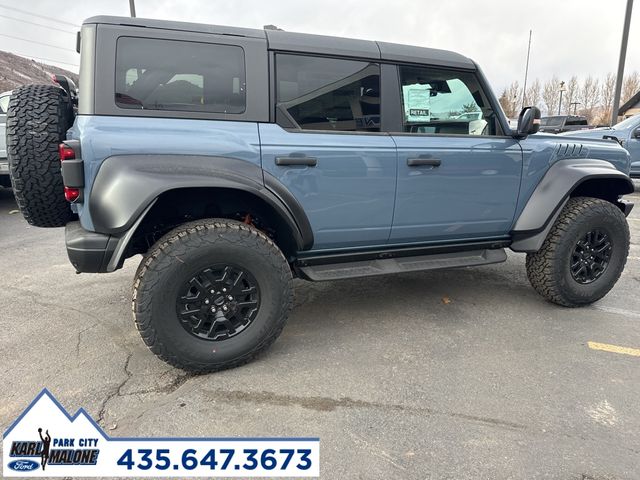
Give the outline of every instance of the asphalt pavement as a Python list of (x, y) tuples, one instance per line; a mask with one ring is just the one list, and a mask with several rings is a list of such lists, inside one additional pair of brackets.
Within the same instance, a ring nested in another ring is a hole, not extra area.
[[(524, 269), (524, 255), (510, 253), (507, 263), (490, 266), (321, 283), (295, 282), (295, 306), (285, 331), (272, 348), (258, 360), (238, 369), (202, 376), (190, 376), (159, 361), (140, 340), (131, 315), (131, 282), (141, 257), (129, 259), (122, 270), (111, 274), (75, 274), (65, 255), (63, 229), (41, 229), (28, 226), (17, 210), (10, 190), (0, 188), (0, 428), (4, 431), (44, 386), (71, 412), (83, 407), (113, 436), (318, 436), (321, 440), (321, 479), (640, 479), (640, 356), (590, 348), (589, 341), (640, 350), (640, 205), (631, 214), (632, 246), (624, 274), (610, 295), (588, 308), (566, 309), (547, 303), (529, 286)], [(640, 194), (629, 197), (640, 203)]]

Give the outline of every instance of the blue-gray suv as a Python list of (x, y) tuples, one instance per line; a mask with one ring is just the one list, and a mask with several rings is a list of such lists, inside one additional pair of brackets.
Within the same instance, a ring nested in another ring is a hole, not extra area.
[(213, 371), (246, 363), (273, 343), (282, 330), (293, 301), (293, 278), (328, 280), (503, 262), (506, 248), (527, 254), (526, 269), (533, 287), (547, 300), (569, 308), (592, 303), (608, 293), (623, 271), (629, 248), (629, 230), (625, 217), (633, 206), (621, 197), (632, 192), (629, 153), (614, 140), (537, 135), (540, 113), (537, 108), (524, 108), (513, 132), (478, 65), (468, 58), (449, 51), (376, 42), (275, 31), (103, 16), (87, 19), (81, 29), (80, 93), (71, 85), (30, 85), (13, 90), (8, 113), (7, 136), (11, 177), (19, 207), (30, 224), (43, 227), (65, 227), (68, 256), (77, 272), (114, 272), (136, 253), (144, 255), (134, 279), (133, 308), (137, 329), (150, 349), (169, 364), (192, 371)]

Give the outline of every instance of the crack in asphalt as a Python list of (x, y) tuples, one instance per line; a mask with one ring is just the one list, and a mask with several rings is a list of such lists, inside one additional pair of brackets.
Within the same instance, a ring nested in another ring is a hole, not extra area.
[(108, 403), (114, 398), (119, 397), (126, 397), (136, 395), (142, 395), (155, 393), (168, 395), (172, 393), (182, 386), (182, 385), (196, 374), (185, 373), (175, 376), (171, 382), (163, 386), (158, 386), (150, 388), (128, 392), (122, 392), (125, 385), (136, 375), (128, 368), (133, 355), (132, 353), (128, 353), (124, 363), (123, 370), (126, 376), (120, 383), (107, 394), (100, 407), (98, 415), (96, 420), (99, 425), (106, 428), (105, 421), (106, 412)]
[(3, 287), (4, 289), (14, 291), (12, 292), (28, 295), (33, 302), (38, 305), (44, 307), (53, 307), (58, 308), (64, 311), (66, 310), (71, 311), (85, 315), (96, 321), (100, 321), (100, 319), (94, 314), (87, 311), (66, 305), (61, 305), (54, 302), (48, 301), (43, 299), (41, 294), (38, 293), (31, 290), (26, 289), (7, 285)]
[(109, 401), (115, 397), (121, 395), (121, 391), (124, 386), (132, 377), (133, 373), (129, 371), (129, 364), (133, 355), (132, 353), (128, 353), (124, 365), (124, 371), (126, 378), (115, 388), (107, 394), (105, 398), (101, 404), (98, 415), (96, 420), (99, 425), (105, 428), (104, 419), (105, 421), (106, 408)]
[(187, 381), (193, 377), (197, 374), (185, 373), (177, 376), (168, 384), (163, 386), (153, 387), (152, 388), (134, 391), (118, 395), (119, 396), (123, 396), (139, 395), (155, 393), (171, 394), (172, 393), (183, 385)]
[(76, 355), (77, 359), (80, 355), (81, 336), (86, 332), (98, 326), (98, 324), (97, 323), (83, 329), (79, 331), (77, 334), (77, 340), (75, 349)]

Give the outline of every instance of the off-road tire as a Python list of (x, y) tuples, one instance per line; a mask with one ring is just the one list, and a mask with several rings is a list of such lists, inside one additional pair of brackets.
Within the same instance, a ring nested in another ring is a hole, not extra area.
[[(561, 212), (539, 251), (527, 254), (526, 261), (526, 268), (529, 281), (536, 291), (550, 302), (567, 307), (576, 307), (590, 304), (604, 297), (613, 287), (619, 278), (624, 268), (628, 254), (630, 238), (629, 229), (625, 216), (617, 206), (605, 200), (588, 197), (576, 197), (569, 200)], [(572, 277), (570, 266), (573, 251), (579, 239), (594, 228), (606, 229), (612, 244), (611, 257), (607, 266), (603, 273), (591, 283), (581, 284)]]
[(73, 123), (73, 110), (64, 90), (54, 85), (27, 85), (16, 89), (12, 93), (8, 109), (6, 129), (8, 162), (13, 190), (20, 211), (29, 224), (39, 227), (63, 227), (74, 217), (69, 204), (64, 197), (64, 188), (58, 151), (59, 143), (65, 139), (66, 133)]
[[(226, 219), (207, 219), (190, 222), (177, 227), (162, 238), (151, 248), (142, 261), (135, 276), (132, 305), (136, 326), (147, 347), (161, 359), (174, 366), (190, 372), (205, 373), (236, 367), (248, 363), (271, 346), (283, 329), (293, 302), (293, 281), (290, 267), (279, 248), (263, 233), (249, 225)], [(203, 268), (221, 262), (231, 262), (251, 273), (259, 285), (261, 300), (256, 319), (236, 336), (219, 341), (204, 340), (193, 335), (180, 324), (175, 305), (180, 287), (189, 276)]]

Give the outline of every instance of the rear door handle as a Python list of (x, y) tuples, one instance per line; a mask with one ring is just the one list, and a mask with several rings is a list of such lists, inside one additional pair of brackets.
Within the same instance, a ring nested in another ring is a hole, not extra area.
[(313, 157), (303, 156), (276, 156), (275, 159), (275, 164), (279, 166), (311, 166), (313, 167), (317, 165), (317, 158)]
[(437, 167), (441, 165), (441, 160), (436, 158), (407, 158), (407, 165), (411, 167), (418, 166), (426, 166)]

